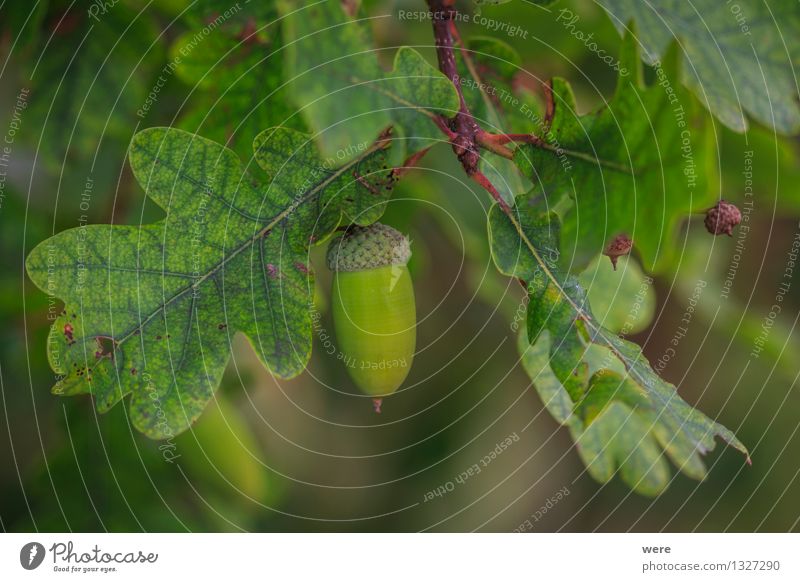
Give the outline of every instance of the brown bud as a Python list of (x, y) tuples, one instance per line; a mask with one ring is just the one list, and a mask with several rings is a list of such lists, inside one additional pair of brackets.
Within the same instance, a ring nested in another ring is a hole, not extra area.
[(610, 258), (614, 270), (616, 270), (618, 258), (621, 256), (628, 255), (632, 249), (633, 241), (625, 234), (618, 234), (606, 248), (603, 254)]
[(462, 135), (457, 135), (452, 141), (452, 147), (456, 155), (459, 157), (463, 156), (466, 151), (470, 149), (470, 140)]
[(478, 164), (480, 160), (479, 154), (473, 149), (468, 149), (459, 158), (463, 167), (468, 175), (472, 175), (477, 172), (478, 168)]
[(740, 223), (742, 218), (740, 210), (734, 205), (721, 199), (716, 205), (708, 210), (704, 222), (705, 226), (708, 232), (714, 235), (726, 234), (732, 237), (732, 229)]

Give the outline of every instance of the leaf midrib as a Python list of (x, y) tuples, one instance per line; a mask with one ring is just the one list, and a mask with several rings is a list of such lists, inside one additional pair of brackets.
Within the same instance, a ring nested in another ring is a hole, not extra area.
[(594, 324), (590, 315), (575, 303), (571, 297), (564, 290), (562, 286), (549, 267), (539, 254), (535, 247), (525, 233), (515, 215), (511, 212), (507, 214), (518, 234), (528, 248), (535, 260), (551, 282), (556, 287), (563, 298), (567, 301), (578, 316), (592, 332), (591, 336), (602, 340), (603, 345), (609, 349), (623, 364), (628, 372), (641, 386), (645, 387), (648, 395), (654, 395), (665, 404), (666, 409), (669, 405), (654, 391), (649, 388), (649, 384), (646, 379), (638, 374), (633, 365), (628, 363), (628, 358), (618, 350), (614, 344), (604, 337), (602, 328)]

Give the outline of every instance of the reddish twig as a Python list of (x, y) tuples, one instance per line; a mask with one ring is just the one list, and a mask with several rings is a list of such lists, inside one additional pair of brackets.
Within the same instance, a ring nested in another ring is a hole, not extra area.
[[(447, 137), (466, 172), (470, 176), (478, 171), (479, 149), (483, 148), (507, 159), (513, 159), (513, 151), (504, 145), (514, 142), (523, 143), (545, 148), (547, 144), (542, 138), (532, 134), (496, 134), (484, 131), (476, 122), (466, 103), (459, 80), (455, 57), (455, 47), (458, 46), (460, 55), (471, 74), (479, 80), (475, 67), (464, 47), (455, 24), (456, 9), (454, 0), (427, 0), (432, 20), (439, 69), (453, 83), (459, 98), (459, 111), (451, 118), (440, 116), (435, 119), (436, 124)], [(550, 129), (555, 109), (551, 83), (545, 84), (544, 95), (546, 106), (543, 122), (545, 133)]]
[(503, 145), (509, 143), (524, 143), (541, 146), (546, 145), (542, 138), (533, 134), (492, 134), (484, 131), (480, 138), (482, 142), (497, 145)]
[(487, 190), (503, 211), (504, 213), (509, 214), (511, 213), (511, 209), (499, 192), (485, 175), (481, 171), (476, 171), (469, 176), (486, 190)]
[(437, 126), (451, 141), (455, 138), (457, 134), (451, 130), (448, 124), (448, 119), (441, 116), (437, 116), (434, 121)]
[(513, 159), (514, 155), (513, 150), (503, 145), (513, 140), (502, 140), (504, 136), (481, 131), (476, 137), (477, 143), (482, 147), (496, 154), (508, 159)]
[(548, 80), (544, 86), (545, 109), (544, 120), (544, 134), (548, 133), (550, 130), (555, 111), (555, 105), (552, 88), (552, 81)]
[[(459, 81), (455, 57), (454, 40), (458, 35), (454, 20), (456, 13), (453, 0), (427, 0), (431, 13), (439, 70), (453, 83), (459, 98), (459, 111), (451, 118), (438, 118), (437, 124), (447, 136), (466, 174), (488, 191), (504, 211), (510, 211), (508, 205), (486, 176), (478, 168), (480, 156), (479, 149), (486, 134), (478, 125), (468, 108)], [(485, 142), (484, 147), (505, 157), (513, 155), (511, 151), (499, 144), (494, 144), (490, 140)]]
[(476, 136), (480, 130), (467, 105), (459, 82), (454, 49), (454, 35), (455, 25), (453, 20), (456, 14), (456, 10), (453, 5), (453, 0), (428, 0), (431, 9), (434, 35), (438, 62), (440, 70), (453, 84), (456, 89), (459, 99), (459, 110), (451, 119), (441, 120), (440, 126), (446, 126), (445, 133), (449, 137), (454, 151), (458, 157), (466, 173), (470, 175), (477, 171), (479, 157)]
[(426, 155), (430, 148), (430, 146), (413, 153), (405, 160), (402, 166), (396, 167), (392, 169), (391, 174), (392, 178), (396, 180), (403, 176), (411, 169), (417, 166), (420, 160)]

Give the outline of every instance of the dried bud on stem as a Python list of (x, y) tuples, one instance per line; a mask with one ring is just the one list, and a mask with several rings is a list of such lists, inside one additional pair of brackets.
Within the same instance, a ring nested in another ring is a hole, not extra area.
[(618, 258), (621, 256), (628, 255), (632, 249), (633, 241), (625, 234), (618, 234), (606, 248), (603, 253), (606, 256), (610, 258), (614, 270), (616, 270)]
[(732, 237), (732, 231), (734, 227), (741, 223), (742, 218), (740, 210), (734, 205), (724, 200), (720, 200), (716, 205), (708, 210), (704, 221), (707, 231), (714, 235), (726, 234)]

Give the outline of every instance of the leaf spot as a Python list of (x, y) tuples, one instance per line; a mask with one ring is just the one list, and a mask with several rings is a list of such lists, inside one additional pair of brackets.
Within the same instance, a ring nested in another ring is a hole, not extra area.
[(95, 352), (95, 358), (98, 360), (109, 355), (113, 360), (114, 355), (115, 343), (112, 337), (105, 336), (99, 336), (94, 339), (98, 348)]
[(73, 326), (69, 323), (64, 325), (63, 333), (69, 345), (73, 345), (71, 344), (75, 343), (74, 336), (74, 330)]

